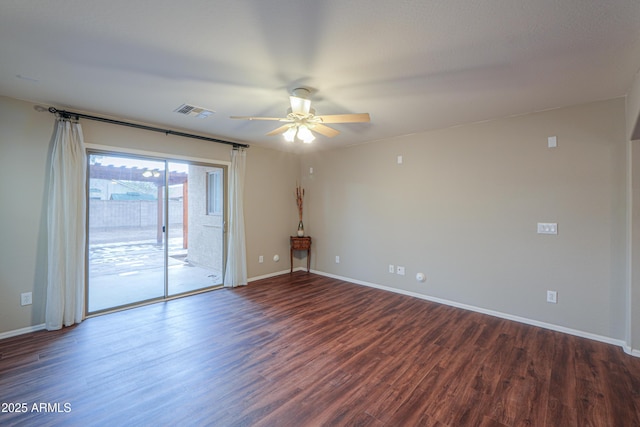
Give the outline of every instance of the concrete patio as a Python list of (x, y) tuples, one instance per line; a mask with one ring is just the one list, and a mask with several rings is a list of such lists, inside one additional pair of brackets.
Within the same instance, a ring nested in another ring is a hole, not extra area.
[[(143, 239), (149, 235), (130, 231), (123, 234), (121, 241), (113, 241), (113, 233), (108, 234), (97, 232), (90, 233), (89, 262), (88, 313), (94, 312), (154, 299), (163, 298), (165, 293), (164, 266), (164, 245), (157, 243), (155, 239)], [(188, 261), (186, 249), (182, 249), (182, 237), (169, 237), (169, 255), (167, 259), (167, 269), (168, 297), (222, 285), (222, 272), (200, 267)]]

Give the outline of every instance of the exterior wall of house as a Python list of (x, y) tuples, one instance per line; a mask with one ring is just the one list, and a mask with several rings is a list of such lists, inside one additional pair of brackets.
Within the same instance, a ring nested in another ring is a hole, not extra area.
[(223, 271), (223, 252), (224, 236), (223, 232), (224, 220), (222, 213), (218, 215), (207, 215), (207, 171), (212, 168), (192, 164), (189, 168), (188, 199), (188, 253), (187, 257), (190, 263), (217, 271)]

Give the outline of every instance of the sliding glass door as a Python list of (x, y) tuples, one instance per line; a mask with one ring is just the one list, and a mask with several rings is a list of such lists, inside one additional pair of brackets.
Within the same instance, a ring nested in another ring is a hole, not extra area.
[(124, 307), (215, 287), (222, 284), (224, 259), (225, 191), (225, 166), (203, 165), (177, 161), (96, 152), (89, 153), (88, 253), (87, 312), (92, 313)]
[[(225, 194), (224, 175), (225, 169), (221, 167), (190, 164), (184, 171), (186, 178), (169, 186), (168, 218), (168, 295), (175, 295), (221, 285), (223, 277), (225, 223), (224, 218)], [(187, 165), (169, 161), (169, 170), (179, 170)]]

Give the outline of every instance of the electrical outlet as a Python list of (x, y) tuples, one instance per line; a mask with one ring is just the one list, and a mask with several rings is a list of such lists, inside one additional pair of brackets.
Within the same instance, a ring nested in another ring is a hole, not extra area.
[(263, 263), (264, 262), (264, 258), (261, 254), (259, 257), (259, 263)]
[(394, 265), (390, 264), (388, 268), (389, 273), (391, 273), (391, 274), (395, 273), (395, 269)]
[(547, 302), (556, 304), (557, 302), (557, 291), (555, 291), (547, 290)]
[(32, 303), (32, 292), (28, 292), (26, 293), (22, 293), (21, 296), (21, 304), (22, 306), (31, 305)]
[(340, 263), (340, 256), (336, 256), (335, 259), (335, 263)]
[(405, 275), (405, 267), (403, 266), (397, 266), (396, 271), (398, 275)]

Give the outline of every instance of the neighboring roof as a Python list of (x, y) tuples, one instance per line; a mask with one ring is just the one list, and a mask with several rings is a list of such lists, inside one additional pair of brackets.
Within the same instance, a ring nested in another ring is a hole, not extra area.
[(111, 194), (110, 199), (113, 200), (123, 201), (150, 200), (157, 200), (156, 196), (148, 194), (132, 192), (128, 192), (126, 193), (117, 193)]
[[(93, 164), (90, 168), (90, 178), (95, 179), (130, 181), (148, 182), (152, 182), (159, 186), (164, 185), (164, 173), (149, 174), (150, 169), (133, 167)], [(188, 180), (188, 172), (169, 171), (169, 185), (174, 185), (183, 183)]]

